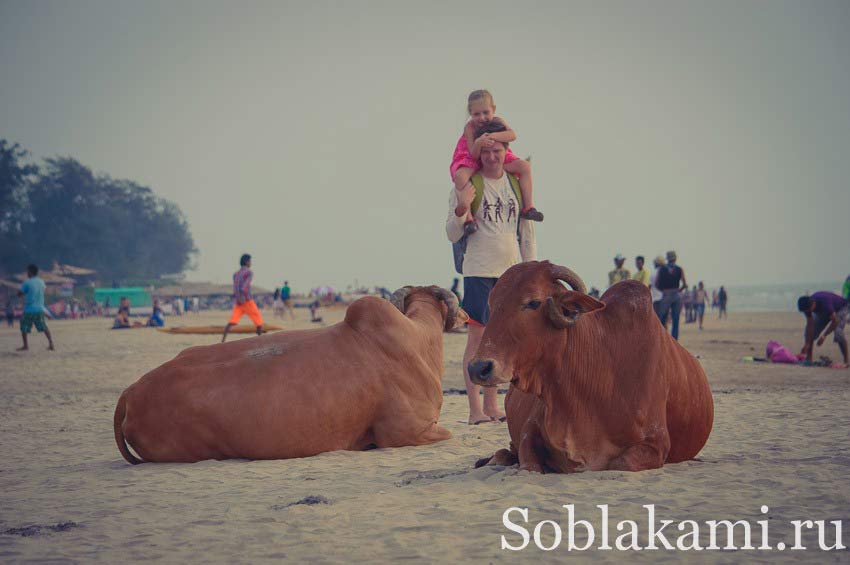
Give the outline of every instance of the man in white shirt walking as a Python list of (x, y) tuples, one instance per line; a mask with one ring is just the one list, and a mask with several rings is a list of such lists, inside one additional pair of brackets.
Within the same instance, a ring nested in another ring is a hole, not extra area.
[[(460, 193), (453, 188), (450, 193), (449, 208), (446, 229), (448, 239), (453, 243), (459, 241), (464, 234), (463, 226), (466, 213), (471, 209), (480, 229), (468, 237), (462, 268), (464, 279), (463, 307), (469, 316), (469, 330), (463, 361), (463, 368), (470, 412), (468, 422), (472, 425), (494, 421), (504, 421), (505, 415), (499, 406), (496, 387), (485, 387), (483, 406), (479, 394), (481, 387), (472, 383), (468, 375), (467, 366), (477, 349), (490, 314), (488, 304), (489, 294), (499, 277), (510, 267), (524, 261), (536, 260), (536, 246), (533, 223), (518, 217), (522, 207), (521, 196), (503, 167), (508, 144), (490, 140), (483, 147), (480, 154), (481, 168), (477, 173), (482, 179), (472, 179), (482, 187), (480, 200), (476, 198), (477, 189), (471, 183)], [(505, 125), (495, 122), (487, 122), (476, 130), (476, 138), (505, 130)], [(477, 200), (477, 210), (473, 204), (473, 200)]]
[(658, 269), (664, 265), (664, 257), (659, 255), (654, 259), (653, 270), (649, 278), (649, 288), (650, 288), (653, 305), (653, 309), (660, 318), (659, 308), (659, 304), (663, 295), (662, 295), (661, 291), (656, 288), (656, 282), (658, 274)]

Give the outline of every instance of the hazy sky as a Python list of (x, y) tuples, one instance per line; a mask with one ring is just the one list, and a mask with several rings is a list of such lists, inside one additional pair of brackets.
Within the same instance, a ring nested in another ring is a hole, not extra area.
[(191, 279), (228, 282), (242, 252), (253, 254), (256, 284), (270, 287), (288, 278), (296, 292), (319, 284), (352, 285), (450, 284), (454, 273), (444, 226), (450, 187), (449, 161), (466, 116), (466, 96), (472, 89), (490, 88), (501, 114), (519, 135), (512, 147), (519, 156), (533, 155), (535, 202), (547, 217), (537, 231), (539, 256), (574, 268), (588, 283), (604, 287), (614, 254), (653, 256), (675, 248), (690, 280), (708, 285), (843, 280), (850, 270), (850, 7), (849, 1), (404, 2), (43, 1), (0, 0), (0, 136), (29, 148), (34, 159), (68, 154), (99, 172), (140, 182), (182, 207), (200, 252)]

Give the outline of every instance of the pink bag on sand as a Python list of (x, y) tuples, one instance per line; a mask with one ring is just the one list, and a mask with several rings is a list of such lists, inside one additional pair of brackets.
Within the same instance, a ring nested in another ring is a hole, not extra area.
[(799, 362), (798, 357), (789, 349), (774, 341), (769, 341), (766, 348), (766, 355), (773, 363), (784, 363), (795, 364)]

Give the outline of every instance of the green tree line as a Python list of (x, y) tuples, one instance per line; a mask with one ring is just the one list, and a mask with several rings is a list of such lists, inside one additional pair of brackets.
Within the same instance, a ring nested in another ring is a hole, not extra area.
[(0, 138), (0, 271), (7, 275), (24, 271), (27, 263), (35, 263), (48, 270), (55, 262), (95, 269), (103, 281), (155, 278), (163, 274), (179, 273), (188, 268), (197, 251), (185, 216), (176, 204), (155, 195), (151, 189), (129, 180), (118, 180), (105, 175), (96, 175), (87, 167), (70, 157), (48, 158), (40, 165), (28, 162), (28, 152), (16, 144)]

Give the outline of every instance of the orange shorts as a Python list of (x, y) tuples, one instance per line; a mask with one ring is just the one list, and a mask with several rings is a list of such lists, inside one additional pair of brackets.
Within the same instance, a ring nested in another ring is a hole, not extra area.
[(262, 326), (263, 322), (261, 314), (254, 300), (249, 300), (241, 304), (235, 304), (230, 318), (228, 322), (230, 324), (237, 324), (243, 315), (247, 315), (256, 326)]

